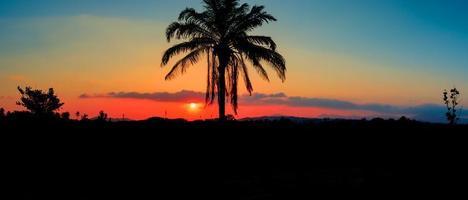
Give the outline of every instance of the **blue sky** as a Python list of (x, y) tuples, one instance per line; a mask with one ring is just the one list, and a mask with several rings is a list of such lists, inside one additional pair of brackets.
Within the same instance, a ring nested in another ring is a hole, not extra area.
[[(306, 48), (330, 51), (341, 51), (371, 58), (412, 63), (421, 67), (450, 69), (461, 70), (466, 73), (468, 63), (467, 59), (463, 59), (468, 53), (468, 8), (468, 2), (463, 0), (388, 0), (384, 1), (366, 0), (295, 0), (291, 1), (275, 0), (260, 0), (256, 1), (246, 1), (252, 4), (258, 4), (267, 5), (268, 10), (280, 19), (279, 23), (295, 36), (291, 41)], [(198, 0), (81, 0), (28, 0), (22, 1), (0, 0), (0, 19), (17, 18), (85, 15), (143, 18), (168, 22), (175, 19), (177, 11), (187, 7), (200, 7)]]

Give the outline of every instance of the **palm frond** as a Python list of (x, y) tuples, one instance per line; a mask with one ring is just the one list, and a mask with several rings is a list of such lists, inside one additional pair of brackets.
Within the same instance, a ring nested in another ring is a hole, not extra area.
[(253, 44), (247, 41), (240, 41), (235, 45), (239, 52), (243, 53), (252, 61), (254, 66), (261, 66), (260, 61), (264, 61), (268, 63), (277, 73), (278, 77), (284, 82), (286, 78), (285, 74), (286, 72), (286, 65), (285, 60), (282, 55), (275, 51), (258, 45)]
[(192, 20), (190, 19), (204, 21), (204, 18), (203, 13), (201, 13), (197, 12), (194, 8), (185, 8), (179, 15), (178, 20), (181, 21), (187, 21)]
[(209, 38), (193, 38), (193, 39), (187, 42), (183, 42), (175, 45), (165, 51), (162, 57), (161, 67), (167, 64), (172, 57), (181, 53), (192, 51), (199, 48), (204, 47), (206, 47), (214, 44), (213, 40)]
[(194, 21), (189, 21), (187, 22), (174, 22), (167, 27), (166, 32), (166, 38), (168, 42), (170, 42), (172, 38), (181, 39), (188, 39), (200, 37), (207, 38), (215, 39), (215, 35), (205, 28), (200, 24)]
[(215, 54), (211, 52), (209, 56), (208, 55), (208, 60), (210, 64), (209, 66), (208, 64), (208, 69), (209, 67), (211, 72), (210, 75), (209, 73), (207, 78), (210, 78), (210, 85), (207, 85), (207, 94), (208, 98), (204, 99), (206, 100), (206, 104), (212, 104), (214, 101), (216, 97), (216, 94), (218, 86), (218, 67), (217, 69), (218, 63)]
[(209, 104), (208, 103), (210, 99), (210, 90), (212, 82), (211, 79), (212, 68), (211, 61), (211, 51), (208, 51), (206, 52), (207, 56), (207, 80), (205, 96), (205, 104)]
[(251, 95), (253, 91), (253, 87), (250, 79), (247, 66), (244, 59), (242, 55), (237, 55), (237, 57), (239, 61), (239, 66), (240, 64), (239, 70), (243, 77), (245, 86), (247, 91), (249, 92), (249, 95)]
[(198, 12), (193, 8), (186, 8), (186, 9), (182, 11), (179, 15), (179, 19), (178, 17), (179, 22), (193, 23), (196, 24), (202, 28), (203, 32), (208, 33), (213, 37), (216, 35), (216, 31), (210, 22), (210, 16), (208, 12)]
[(264, 11), (263, 12), (264, 6), (253, 6), (248, 14), (243, 15), (238, 17), (234, 25), (232, 26), (234, 27), (231, 31), (230, 35), (235, 35), (239, 33), (248, 32), (260, 26), (264, 23), (268, 23), (271, 21), (276, 21), (276, 18)]
[(208, 13), (212, 16), (218, 15), (220, 10), (221, 10), (222, 4), (223, 3), (218, 0), (203, 0), (204, 4), (205, 4), (204, 7)]
[(234, 56), (232, 57), (231, 58), (231, 63), (228, 68), (228, 80), (229, 86), (227, 95), (229, 98), (234, 112), (237, 116), (238, 102), (238, 88), (239, 64), (239, 60)]
[(238, 50), (239, 54), (244, 55), (250, 62), (254, 68), (260, 76), (260, 77), (269, 82), (270, 81), (269, 78), (268, 74), (261, 63), (259, 58), (247, 48), (249, 48), (245, 43), (247, 42), (243, 41), (245, 42), (240, 42), (235, 44), (235, 48)]
[(268, 74), (265, 69), (261, 63), (258, 58), (251, 56), (247, 55), (247, 57), (250, 61), (252, 65), (257, 72), (260, 76), (264, 80), (269, 82), (270, 80)]
[(254, 44), (260, 45), (262, 46), (266, 46), (271, 49), (271, 50), (276, 51), (276, 47), (277, 47), (276, 43), (273, 41), (271, 37), (265, 36), (246, 36), (246, 40)]
[(204, 47), (195, 50), (188, 54), (183, 58), (174, 64), (174, 65), (170, 71), (166, 76), (165, 78), (166, 80), (170, 80), (176, 77), (177, 75), (185, 73), (186, 70), (189, 65), (188, 64), (195, 65), (198, 61), (201, 53), (202, 54), (210, 47)]

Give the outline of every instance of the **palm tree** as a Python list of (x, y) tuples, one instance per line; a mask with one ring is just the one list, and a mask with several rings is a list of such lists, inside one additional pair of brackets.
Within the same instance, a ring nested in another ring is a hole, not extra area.
[(243, 77), (246, 89), (251, 94), (253, 90), (247, 67), (248, 62), (258, 72), (263, 79), (270, 81), (264, 66), (264, 62), (274, 69), (281, 80), (285, 81), (286, 66), (284, 57), (276, 51), (276, 45), (272, 38), (267, 36), (249, 35), (247, 34), (265, 23), (276, 20), (273, 16), (264, 11), (264, 6), (250, 6), (245, 3), (240, 5), (239, 0), (203, 0), (205, 11), (199, 12), (192, 8), (187, 8), (180, 13), (177, 21), (169, 25), (166, 31), (166, 36), (169, 43), (173, 38), (185, 41), (177, 44), (166, 50), (162, 58), (162, 66), (166, 66), (173, 56), (183, 53), (187, 53), (184, 57), (176, 62), (164, 79), (168, 80), (173, 79), (178, 75), (183, 74), (189, 66), (197, 63), (202, 56), (206, 56), (207, 66), (207, 83), (205, 100), (207, 104), (212, 104), (217, 96), (220, 120), (225, 120), (225, 107), (226, 97), (230, 102), (234, 111), (237, 115), (238, 88), (237, 90), (239, 75)]

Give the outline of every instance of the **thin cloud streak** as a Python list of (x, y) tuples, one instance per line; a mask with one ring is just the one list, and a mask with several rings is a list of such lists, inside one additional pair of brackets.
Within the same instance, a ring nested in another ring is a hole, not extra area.
[(347, 101), (331, 99), (319, 98), (313, 98), (294, 96), (290, 97), (283, 93), (269, 94), (263, 94), (257, 93), (250, 96), (244, 95), (241, 100), (242, 103), (249, 104), (266, 105), (264, 104), (275, 105), (284, 105), (298, 107), (317, 107), (337, 109), (346, 110), (363, 110), (377, 112), (386, 112), (397, 113), (402, 111), (402, 108), (390, 105), (380, 104), (357, 104)]
[(163, 102), (175, 102), (198, 101), (202, 101), (204, 98), (204, 93), (186, 90), (183, 90), (178, 92), (173, 93), (167, 92), (142, 93), (136, 92), (112, 92), (105, 94), (93, 94), (95, 95), (83, 94), (78, 97), (84, 99), (89, 98), (118, 98), (137, 99), (141, 99), (158, 101)]

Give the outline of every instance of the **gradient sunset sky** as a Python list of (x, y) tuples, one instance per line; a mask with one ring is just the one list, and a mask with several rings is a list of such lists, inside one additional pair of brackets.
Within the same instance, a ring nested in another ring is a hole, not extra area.
[[(253, 33), (271, 36), (277, 42), (279, 51), (287, 60), (287, 79), (284, 84), (270, 71), (270, 82), (265, 82), (252, 71), (255, 94), (251, 96), (243, 96), (240, 101), (239, 118), (252, 116), (281, 115), (309, 117), (397, 117), (403, 115), (426, 121), (442, 121), (444, 116), (441, 98), (442, 90), (456, 86), (462, 92), (462, 106), (468, 107), (468, 83), (468, 0), (324, 0), (251, 0), (242, 2), (265, 5), (267, 11), (279, 20), (265, 26)], [(17, 86), (29, 86), (42, 89), (53, 87), (65, 103), (63, 111), (86, 113), (93, 117), (101, 110), (108, 112), (110, 116), (142, 119), (153, 116), (194, 119), (216, 117), (215, 105), (205, 108), (201, 96), (205, 88), (206, 68), (203, 62), (190, 68), (184, 76), (165, 82), (164, 77), (170, 67), (160, 68), (162, 52), (175, 43), (167, 43), (164, 33), (168, 24), (176, 20), (180, 11), (187, 7), (202, 8), (199, 0), (26, 0), (22, 1), (0, 0), (0, 106), (10, 110), (20, 110), (14, 103), (18, 98)]]

